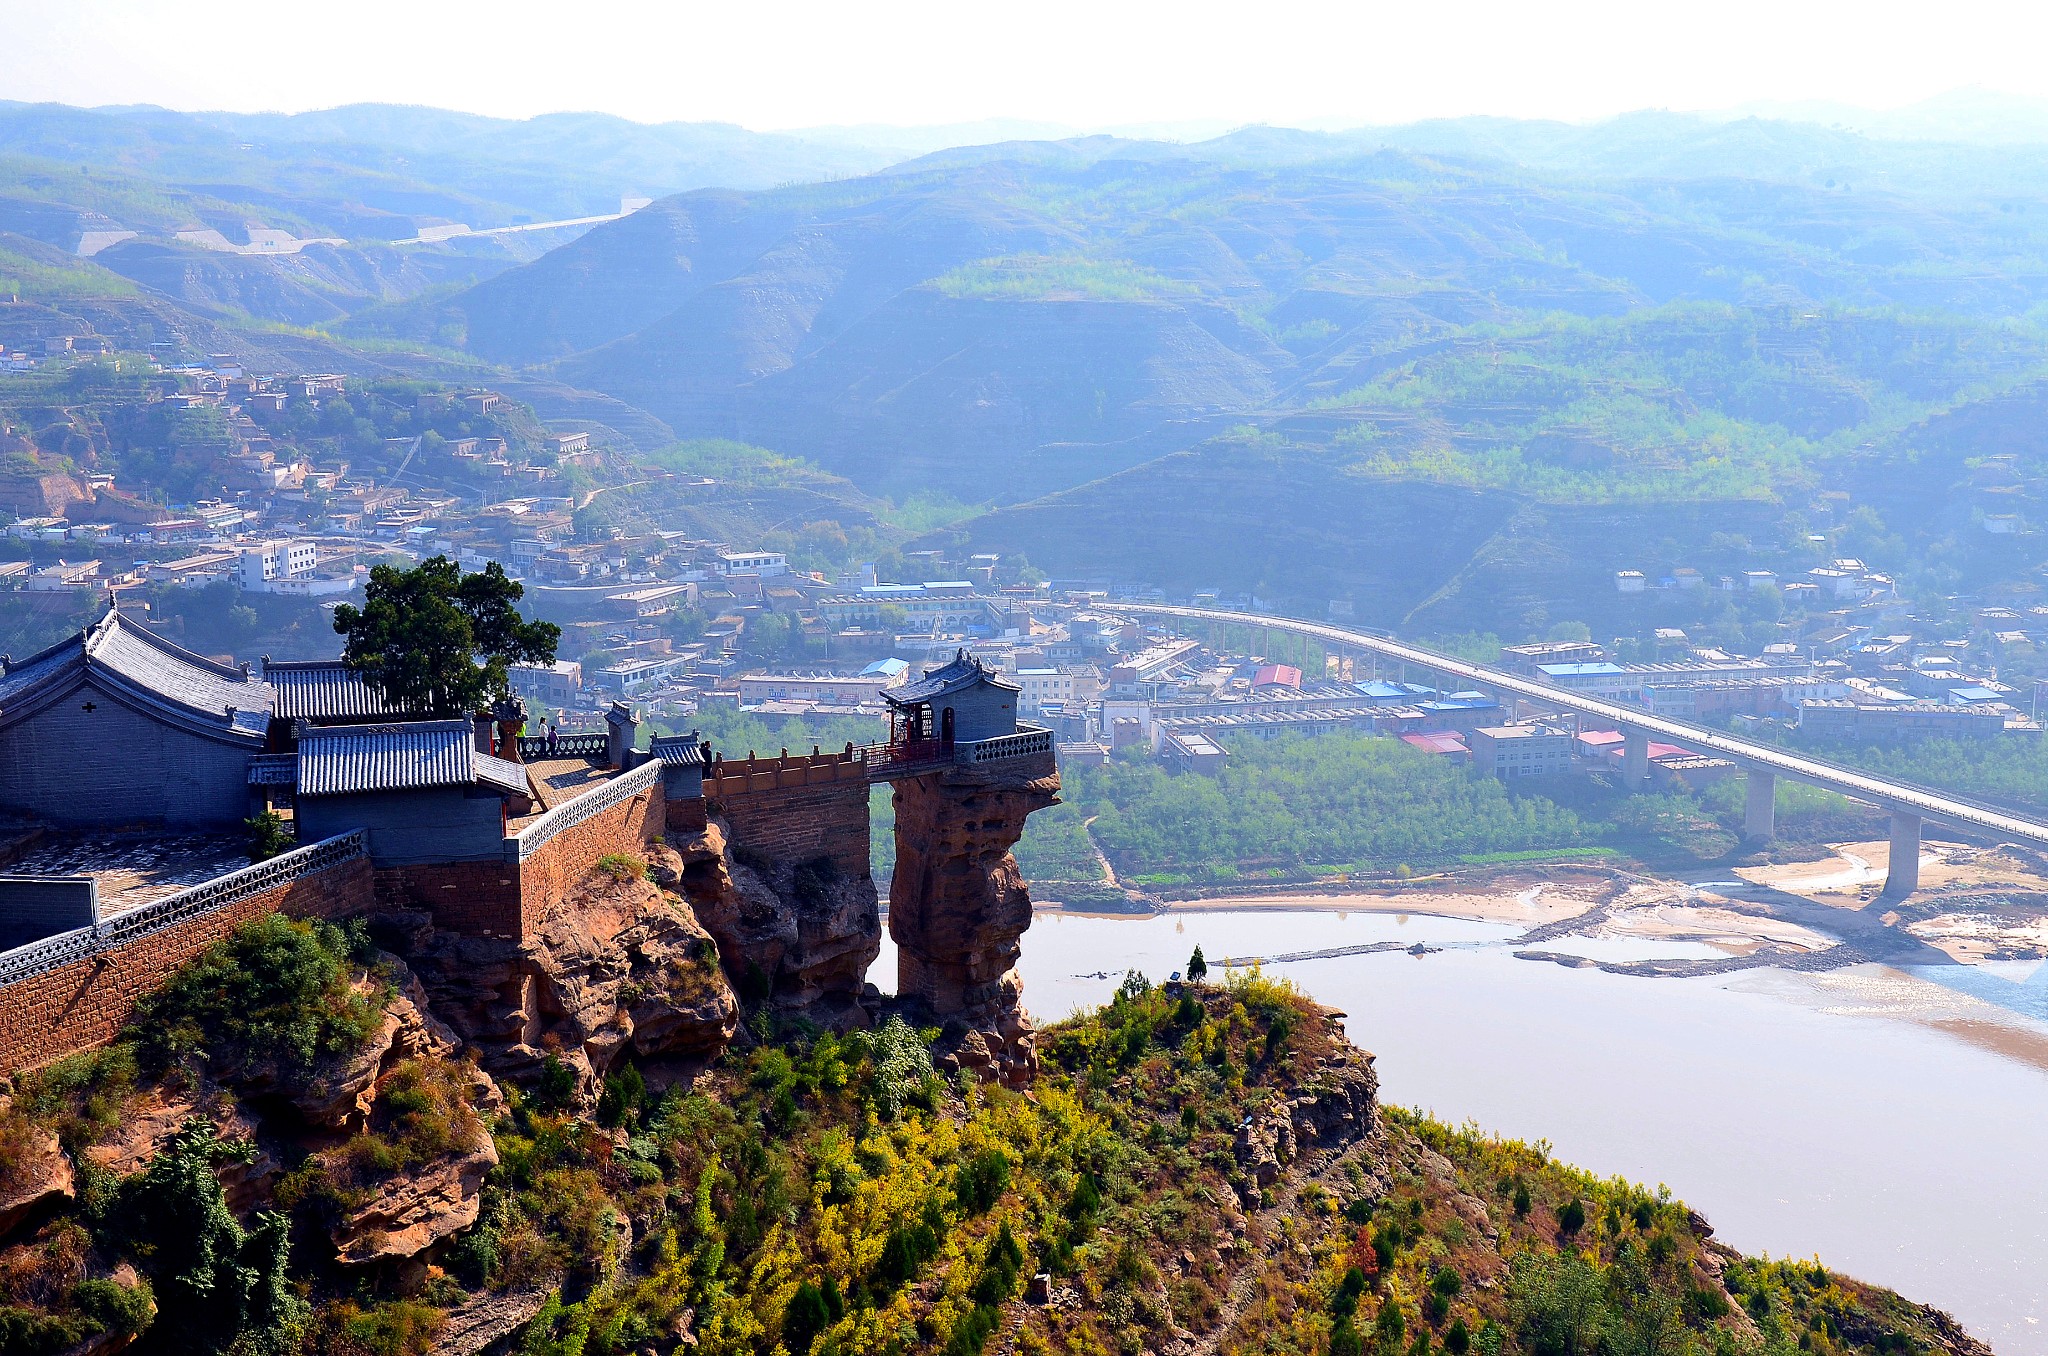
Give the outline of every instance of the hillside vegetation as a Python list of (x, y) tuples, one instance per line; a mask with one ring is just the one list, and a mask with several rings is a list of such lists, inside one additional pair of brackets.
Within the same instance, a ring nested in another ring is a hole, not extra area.
[[(9, 1352), (48, 1352), (137, 1332), (136, 1353), (284, 1352), (412, 1356), (484, 1330), (530, 1356), (623, 1356), (626, 1352), (809, 1353), (1255, 1351), (1281, 1353), (1787, 1353), (1982, 1352), (1946, 1318), (1823, 1266), (1740, 1257), (1670, 1196), (1557, 1164), (1545, 1150), (1375, 1106), (1372, 1066), (1325, 1011), (1256, 971), (1165, 993), (1133, 974), (1110, 1005), (1046, 1032), (1043, 1069), (1028, 1095), (956, 1082), (934, 1069), (925, 1034), (892, 1017), (873, 1030), (836, 1036), (753, 1014), (748, 1036), (695, 1081), (652, 1090), (631, 1064), (614, 1072), (593, 1109), (551, 1062), (500, 1098), (473, 1067), (443, 1055), (411, 1056), (384, 1075), (369, 1120), (343, 1137), (306, 1135), (285, 1106), (375, 1029), (384, 971), (360, 933), (274, 920), (252, 924), (174, 979), (116, 1045), (19, 1077), (0, 1114), (1, 1161), (27, 1172), (31, 1149), (76, 1163), (81, 1189), (0, 1249), (0, 1338)], [(477, 1219), (436, 1249), (426, 1270), (358, 1267), (334, 1243), (336, 1224), (391, 1184), (485, 1152), (491, 1162)], [(136, 1112), (197, 1093), (197, 1111), (181, 1126), (143, 1129)], [(119, 1143), (135, 1168), (101, 1168)]]
[[(0, 309), (0, 343), (89, 328), (127, 347), (238, 353), (258, 367), (492, 382), (538, 411), (619, 428), (643, 455), (682, 439), (701, 468), (741, 445), (799, 460), (877, 500), (988, 510), (923, 518), (930, 544), (1023, 555), (1075, 580), (1254, 595), (1306, 616), (1340, 601), (1371, 625), (1535, 634), (1566, 618), (1624, 632), (1684, 622), (1614, 596), (1614, 570), (1795, 571), (1830, 553), (1866, 556), (1920, 601), (2020, 579), (2048, 477), (2034, 430), (2048, 413), (2048, 182), (2026, 148), (1888, 141), (1803, 123), (1639, 115), (1584, 128), (1480, 119), (1327, 135), (1263, 128), (1189, 145), (1103, 137), (954, 148), (860, 177), (811, 181), (875, 159), (850, 144), (568, 117), (513, 124), (425, 110), (351, 109), (284, 119), (0, 107), (0, 271), (24, 300)], [(424, 224), (608, 211), (621, 178), (680, 192), (596, 228), (397, 246)], [(172, 238), (188, 226), (238, 241), (264, 220), (343, 240), (276, 257), (208, 252)], [(793, 507), (794, 523), (859, 522), (866, 507), (845, 493)], [(145, 234), (79, 259), (81, 232), (126, 226)], [(684, 528), (720, 537), (730, 526), (711, 513)]]

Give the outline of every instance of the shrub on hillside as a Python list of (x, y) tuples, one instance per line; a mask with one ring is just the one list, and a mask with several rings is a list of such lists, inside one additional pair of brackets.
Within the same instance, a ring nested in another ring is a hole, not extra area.
[(376, 996), (350, 983), (355, 970), (367, 960), (369, 945), (361, 931), (271, 915), (249, 922), (179, 971), (168, 983), (138, 1003), (128, 1031), (146, 1062), (158, 1067), (196, 1057), (227, 1065), (254, 1059), (308, 1071), (330, 1057), (359, 1048), (377, 1028), (380, 1006)]

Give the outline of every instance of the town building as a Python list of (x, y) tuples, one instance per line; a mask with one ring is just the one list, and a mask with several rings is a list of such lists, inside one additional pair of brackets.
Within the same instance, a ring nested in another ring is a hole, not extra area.
[(512, 665), (509, 670), (509, 680), (515, 693), (553, 707), (565, 707), (576, 703), (583, 690), (583, 671), (580, 662), (558, 660), (549, 665)]
[(815, 672), (778, 674), (760, 673), (742, 675), (739, 680), (739, 698), (742, 706), (771, 701), (806, 701), (829, 705), (856, 706), (880, 701), (886, 692), (903, 684), (908, 676), (908, 665), (896, 660), (896, 666), (876, 665), (853, 675)]
[(1472, 760), (1472, 753), (1465, 737), (1455, 731), (1413, 733), (1401, 735), (1401, 741), (1427, 754), (1444, 757), (1457, 765), (1469, 765)]
[(1175, 771), (1215, 777), (1223, 771), (1229, 756), (1224, 747), (1199, 730), (1173, 728), (1164, 731), (1159, 753), (1163, 761)]
[(1501, 647), (1500, 666), (1511, 672), (1535, 676), (1541, 665), (1585, 663), (1607, 660), (1608, 655), (1600, 645), (1589, 641), (1555, 641)]
[(1020, 688), (1022, 709), (1037, 712), (1052, 707), (1063, 707), (1076, 700), (1087, 700), (1076, 688), (1076, 670), (1069, 668), (1047, 667), (1017, 668), (1014, 676)]
[(1573, 735), (1537, 724), (1479, 727), (1466, 736), (1474, 768), (1502, 780), (1555, 775), (1569, 771), (1572, 766)]
[(717, 572), (722, 575), (752, 574), (764, 577), (777, 576), (789, 573), (785, 554), (780, 552), (757, 551), (753, 552), (721, 552), (717, 558)]
[(269, 591), (275, 582), (311, 574), (318, 566), (318, 547), (308, 539), (297, 538), (286, 540), (271, 540), (238, 548), (237, 579), (244, 590), (255, 592)]
[(1847, 742), (1895, 743), (1931, 738), (1982, 738), (2000, 735), (2006, 726), (2006, 711), (1989, 706), (1924, 703), (1871, 703), (1845, 699), (1805, 701), (1799, 705), (1799, 729), (1817, 738)]

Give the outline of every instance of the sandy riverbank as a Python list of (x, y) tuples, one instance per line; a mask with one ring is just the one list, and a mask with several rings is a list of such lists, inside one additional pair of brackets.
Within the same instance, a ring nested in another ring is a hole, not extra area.
[[(1737, 869), (1721, 879), (1653, 879), (1601, 867), (1488, 868), (1395, 887), (1297, 886), (1171, 901), (1166, 913), (1301, 911), (1442, 916), (1518, 928), (1532, 947), (1574, 937), (1704, 945), (1725, 958), (1805, 967), (1826, 952), (1846, 963), (1854, 954), (1909, 963), (1912, 953), (1940, 953), (1965, 964), (2048, 955), (2048, 877), (2034, 857), (1935, 842), (1923, 847), (1920, 891), (1903, 903), (1879, 900), (1889, 847), (1881, 841), (1835, 844), (1829, 856), (1812, 861)], [(1091, 915), (1095, 910), (1066, 910), (1047, 900), (1046, 910)]]

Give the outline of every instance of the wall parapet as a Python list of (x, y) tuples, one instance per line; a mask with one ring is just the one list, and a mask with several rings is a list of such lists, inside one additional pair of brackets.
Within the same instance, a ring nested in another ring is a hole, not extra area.
[(278, 888), (357, 857), (367, 857), (367, 834), (360, 828), (229, 873), (103, 921), (0, 954), (0, 989), (112, 950), (192, 918)]
[(844, 752), (820, 753), (731, 760), (717, 759), (703, 771), (703, 794), (708, 800), (743, 793), (856, 780), (866, 782), (868, 774), (865, 748), (852, 748)]
[(529, 762), (548, 757), (606, 757), (609, 751), (609, 736), (602, 734), (572, 734), (559, 736), (552, 750), (545, 735), (525, 735), (519, 737), (518, 744), (521, 761)]
[(603, 785), (546, 812), (505, 841), (505, 860), (523, 863), (555, 836), (637, 796), (648, 793), (661, 778), (663, 765), (656, 760), (610, 779)]

